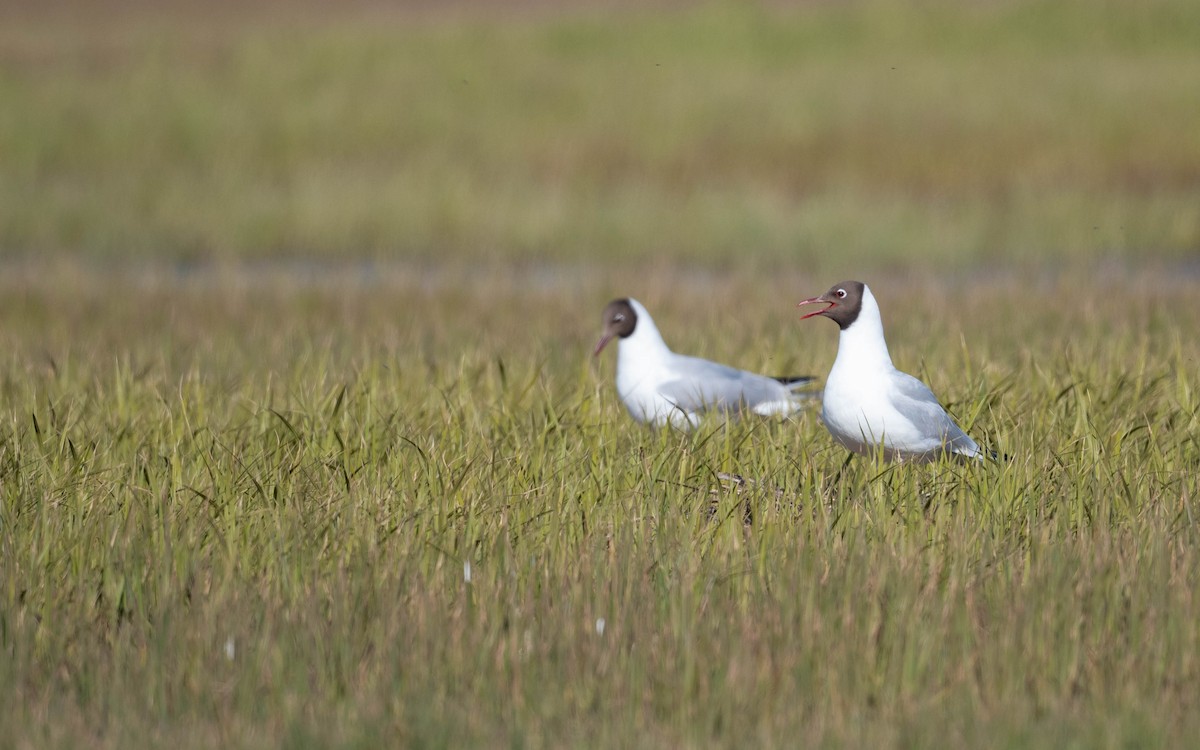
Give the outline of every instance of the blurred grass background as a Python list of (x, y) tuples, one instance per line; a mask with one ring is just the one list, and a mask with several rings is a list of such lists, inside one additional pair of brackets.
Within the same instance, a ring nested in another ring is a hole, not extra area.
[(383, 4), (139, 5), (50, 4), (42, 11), (5, 9), (0, 72), (0, 250), (7, 255), (124, 259), (361, 258), (418, 261), (649, 261), (727, 267), (740, 264), (895, 267), (1196, 258), (1200, 231), (1200, 7), (1180, 0), (1142, 2), (808, 3), (785, 7), (731, 2), (667, 7), (517, 4), (509, 14), (483, 3), (408, 10)]

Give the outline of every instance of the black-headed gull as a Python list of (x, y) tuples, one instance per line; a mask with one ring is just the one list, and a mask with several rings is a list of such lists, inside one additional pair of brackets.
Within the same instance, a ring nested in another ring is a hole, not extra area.
[(944, 452), (972, 458), (985, 458), (984, 452), (948, 415), (931, 390), (919, 380), (895, 368), (889, 355), (878, 305), (869, 288), (860, 281), (847, 281), (835, 285), (822, 295), (801, 301), (798, 305), (825, 304), (824, 309), (804, 315), (802, 320), (820, 315), (832, 319), (841, 329), (837, 355), (824, 387), (822, 418), (834, 439), (853, 452), (866, 453), (882, 450), (887, 460), (933, 460)]
[(812, 377), (774, 378), (737, 369), (699, 358), (674, 353), (666, 345), (654, 322), (644, 307), (632, 297), (610, 301), (603, 313), (603, 334), (593, 353), (597, 356), (614, 337), (618, 339), (616, 382), (618, 393), (630, 413), (638, 422), (687, 428), (697, 425), (703, 412), (712, 410), (730, 412), (748, 409), (760, 415), (786, 415), (797, 411), (816, 394), (797, 392), (800, 387), (812, 381)]

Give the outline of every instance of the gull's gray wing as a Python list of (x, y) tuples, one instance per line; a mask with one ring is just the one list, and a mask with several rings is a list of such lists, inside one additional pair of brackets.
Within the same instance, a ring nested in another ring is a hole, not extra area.
[(923, 434), (932, 438), (940, 436), (943, 443), (950, 451), (969, 456), (983, 455), (978, 446), (953, 420), (938, 401), (934, 393), (922, 382), (913, 376), (897, 371), (894, 386), (893, 402), (897, 410), (915, 426)]
[(659, 388), (660, 393), (684, 411), (697, 412), (712, 409), (727, 411), (735, 411), (743, 407), (751, 407), (762, 402), (787, 401), (791, 396), (791, 389), (774, 379), (695, 357), (677, 355), (672, 368), (678, 376), (675, 380), (664, 383)]

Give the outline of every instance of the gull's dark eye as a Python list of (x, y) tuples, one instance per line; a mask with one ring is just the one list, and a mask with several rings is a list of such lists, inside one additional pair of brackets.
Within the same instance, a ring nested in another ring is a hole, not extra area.
[(844, 289), (838, 289), (836, 292), (836, 296), (839, 298), (845, 298), (847, 293)]

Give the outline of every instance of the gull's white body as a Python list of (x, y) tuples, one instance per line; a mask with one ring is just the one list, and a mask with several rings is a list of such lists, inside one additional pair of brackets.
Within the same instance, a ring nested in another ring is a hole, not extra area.
[(864, 454), (881, 448), (889, 459), (929, 460), (944, 452), (980, 458), (984, 455), (975, 442), (959, 428), (941, 406), (930, 389), (920, 381), (894, 367), (885, 341), (879, 308), (869, 288), (864, 287), (861, 310), (857, 319), (840, 333), (838, 352), (824, 389), (822, 418), (834, 439), (851, 451)]
[(697, 425), (703, 412), (711, 410), (734, 412), (745, 408), (761, 415), (786, 415), (797, 411), (811, 395), (794, 391), (802, 382), (786, 385), (772, 378), (737, 369), (699, 358), (674, 353), (667, 346), (648, 312), (638, 301), (628, 299), (637, 314), (637, 326), (631, 334), (618, 340), (616, 386), (621, 399), (635, 420), (659, 426), (669, 425), (685, 428)]

